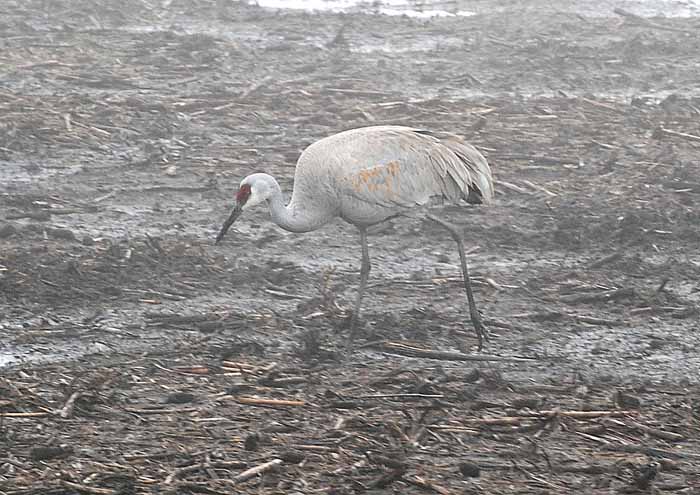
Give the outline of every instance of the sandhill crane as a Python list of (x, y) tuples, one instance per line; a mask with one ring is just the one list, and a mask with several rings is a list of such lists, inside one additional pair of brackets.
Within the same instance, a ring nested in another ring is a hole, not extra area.
[(463, 199), (472, 204), (489, 203), (493, 198), (493, 183), (489, 165), (481, 153), (455, 136), (400, 126), (373, 126), (344, 131), (317, 141), (304, 150), (297, 162), (291, 201), (285, 206), (281, 189), (274, 177), (264, 173), (256, 173), (243, 178), (235, 197), (235, 206), (216, 239), (216, 243), (221, 241), (229, 228), (245, 210), (264, 201), (268, 202), (272, 220), (283, 229), (297, 233), (314, 231), (338, 216), (359, 228), (362, 258), (359, 287), (350, 325), (350, 343), (353, 338), (371, 266), (368, 252), (367, 227), (398, 216), (421, 217), (435, 222), (447, 230), (457, 243), (471, 319), (481, 348), (487, 335), (474, 301), (462, 238), (456, 227), (418, 208), (430, 205), (435, 200), (454, 202)]

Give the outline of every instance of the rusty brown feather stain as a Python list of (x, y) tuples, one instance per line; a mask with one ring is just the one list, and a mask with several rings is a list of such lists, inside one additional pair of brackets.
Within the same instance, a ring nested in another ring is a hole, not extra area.
[(356, 192), (360, 193), (366, 190), (373, 193), (383, 193), (386, 197), (391, 198), (395, 196), (395, 182), (397, 181), (400, 170), (400, 162), (393, 160), (383, 164), (381, 164), (361, 170), (356, 174), (349, 178), (353, 188)]

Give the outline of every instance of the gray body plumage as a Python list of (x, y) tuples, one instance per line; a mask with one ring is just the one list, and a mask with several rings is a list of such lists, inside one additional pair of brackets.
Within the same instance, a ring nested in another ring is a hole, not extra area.
[[(448, 134), (437, 133), (399, 126), (373, 126), (345, 131), (315, 142), (303, 152), (297, 163), (291, 200), (286, 206), (278, 182), (270, 175), (262, 173), (252, 174), (243, 179), (236, 194), (236, 205), (217, 236), (216, 242), (220, 242), (229, 228), (244, 210), (263, 202), (268, 202), (272, 219), (280, 227), (293, 232), (305, 232), (317, 229), (338, 216), (359, 228), (362, 253), (359, 290), (350, 326), (352, 340), (371, 265), (368, 252), (367, 227), (402, 214), (415, 207), (428, 205), (435, 200), (453, 202), (464, 200), (473, 203), (490, 203), (494, 194), (490, 168), (484, 157), (473, 147)], [(457, 228), (427, 213), (422, 216), (439, 224), (448, 230), (457, 243), (471, 318), (481, 347), (487, 335), (474, 301), (462, 238)]]
[(493, 185), (490, 168), (484, 157), (472, 146), (449, 134), (436, 133), (400, 126), (374, 126), (345, 131), (320, 140), (309, 146), (302, 154), (297, 163), (292, 197), (287, 209), (294, 217), (307, 217), (314, 228), (337, 216), (355, 225), (364, 226), (375, 224), (402, 213), (408, 209), (438, 201), (456, 202), (463, 199), (473, 203), (489, 203), (493, 198)]

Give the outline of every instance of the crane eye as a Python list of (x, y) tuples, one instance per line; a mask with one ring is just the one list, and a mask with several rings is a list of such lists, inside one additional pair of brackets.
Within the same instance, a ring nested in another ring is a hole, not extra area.
[(251, 194), (251, 186), (248, 184), (243, 184), (239, 189), (237, 193), (236, 194), (236, 201), (240, 204), (245, 204)]

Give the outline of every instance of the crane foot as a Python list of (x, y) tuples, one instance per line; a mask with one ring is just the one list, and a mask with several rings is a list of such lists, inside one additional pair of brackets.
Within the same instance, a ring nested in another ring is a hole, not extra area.
[(473, 325), (478, 341), (478, 347), (477, 349), (479, 352), (483, 349), (484, 343), (489, 341), (488, 332), (486, 328), (482, 322), (480, 318), (472, 318)]

